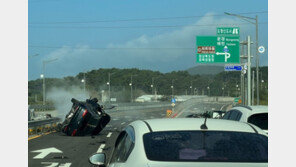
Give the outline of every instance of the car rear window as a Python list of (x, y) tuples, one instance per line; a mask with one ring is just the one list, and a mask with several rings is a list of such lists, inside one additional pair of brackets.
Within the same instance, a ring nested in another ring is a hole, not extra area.
[(268, 130), (268, 113), (262, 113), (260, 114), (255, 114), (251, 116), (248, 118), (248, 122), (253, 124), (264, 130)]
[(209, 162), (268, 162), (268, 146), (267, 137), (265, 136), (253, 133), (234, 132), (218, 131), (170, 131), (168, 132), (153, 132), (144, 134), (143, 138), (146, 155), (149, 160), (158, 161), (186, 161)]

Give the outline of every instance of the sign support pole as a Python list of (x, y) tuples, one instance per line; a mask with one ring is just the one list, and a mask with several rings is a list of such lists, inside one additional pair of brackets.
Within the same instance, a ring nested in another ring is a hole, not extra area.
[(254, 105), (254, 99), (255, 85), (254, 79), (255, 77), (255, 71), (253, 71), (252, 80), (252, 105)]
[(250, 106), (251, 104), (251, 56), (250, 52), (251, 48), (250, 46), (251, 46), (250, 36), (247, 37), (248, 47), (248, 70), (247, 68), (248, 75), (247, 73), (248, 81), (248, 86), (247, 90), (248, 88), (248, 93), (247, 97), (248, 101), (247, 99), (247, 105)]

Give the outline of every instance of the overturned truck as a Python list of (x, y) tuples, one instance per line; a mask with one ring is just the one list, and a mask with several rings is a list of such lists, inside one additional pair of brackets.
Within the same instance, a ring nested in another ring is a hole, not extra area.
[(100, 133), (103, 129), (109, 122), (110, 120), (110, 116), (103, 111), (103, 107), (98, 104), (98, 100), (95, 98), (91, 99), (87, 99), (85, 102), (79, 101), (73, 98), (71, 100), (72, 104), (73, 103), (72, 107), (70, 111), (66, 116), (64, 121), (60, 126), (60, 130), (64, 133), (69, 136), (77, 136), (92, 135), (96, 135)]

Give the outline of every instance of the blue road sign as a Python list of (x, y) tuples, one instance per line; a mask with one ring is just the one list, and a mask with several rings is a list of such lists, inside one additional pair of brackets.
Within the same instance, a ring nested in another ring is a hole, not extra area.
[(224, 69), (226, 71), (241, 71), (242, 70), (242, 66), (238, 65), (227, 65), (229, 66), (225, 66)]
[(176, 99), (174, 98), (172, 98), (171, 102), (174, 103), (176, 103)]

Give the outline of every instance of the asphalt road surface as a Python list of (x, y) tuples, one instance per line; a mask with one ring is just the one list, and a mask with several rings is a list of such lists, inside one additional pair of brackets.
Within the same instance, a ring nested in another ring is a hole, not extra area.
[[(89, 155), (90, 157), (93, 153), (100, 152), (105, 153), (108, 161), (115, 142), (121, 130), (130, 123), (136, 120), (141, 120), (159, 118), (166, 118), (166, 110), (168, 107), (162, 108), (146, 109), (134, 111), (117, 111), (110, 113), (111, 117), (111, 121), (102, 132), (98, 135), (93, 137), (89, 136), (74, 137), (68, 136), (58, 132), (51, 133), (28, 141), (28, 167), (69, 167), (92, 166), (88, 161)], [(206, 109), (210, 109), (215, 108), (219, 109), (224, 105), (220, 103), (213, 103), (206, 105)], [(204, 110), (205, 106), (203, 106), (199, 109)], [(200, 107), (198, 106), (193, 107), (198, 108)]]

